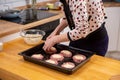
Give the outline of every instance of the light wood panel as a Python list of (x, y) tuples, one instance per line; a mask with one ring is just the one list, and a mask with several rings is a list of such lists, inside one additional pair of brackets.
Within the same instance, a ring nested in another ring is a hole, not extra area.
[(120, 74), (120, 61), (115, 60), (99, 56), (95, 55), (83, 66), (81, 68), (71, 75), (63, 74), (65, 73), (60, 72), (47, 68), (43, 66), (38, 65), (24, 60), (22, 56), (18, 55), (20, 52), (35, 46), (30, 46), (24, 43), (23, 39), (22, 38), (18, 38), (18, 39), (11, 41), (8, 42), (4, 44), (4, 49), (1, 53), (0, 51), (0, 78), (4, 79), (5, 76), (1, 75), (4, 73), (5, 75), (10, 77), (10, 80), (18, 80), (14, 78), (17, 78), (23, 80), (49, 80), (68, 80), (109, 80), (112, 76)]

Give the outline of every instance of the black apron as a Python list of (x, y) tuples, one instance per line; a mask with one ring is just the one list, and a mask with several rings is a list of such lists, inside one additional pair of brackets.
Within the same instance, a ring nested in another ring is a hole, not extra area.
[(71, 41), (69, 45), (73, 47), (75, 47), (81, 49), (88, 50), (94, 52), (98, 55), (103, 56), (105, 56), (106, 52), (107, 52), (109, 39), (108, 36), (105, 26), (105, 24), (103, 23), (100, 28), (90, 34), (85, 38), (74, 41)]

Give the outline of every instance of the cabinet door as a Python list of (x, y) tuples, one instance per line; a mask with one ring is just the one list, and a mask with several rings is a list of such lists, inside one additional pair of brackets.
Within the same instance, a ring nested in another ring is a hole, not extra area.
[[(120, 51), (120, 15), (119, 18), (119, 31), (118, 36), (119, 34), (118, 45), (118, 49), (116, 50)], [(120, 9), (118, 10), (120, 11)], [(119, 12), (119, 13), (120, 13), (120, 12)]]
[(120, 8), (118, 7), (107, 7), (106, 9), (106, 13), (108, 18), (106, 20), (106, 27), (108, 32), (109, 38), (109, 44), (108, 51), (116, 51), (118, 46), (118, 38), (119, 34), (118, 36), (119, 32), (118, 29), (119, 31), (120, 19)]

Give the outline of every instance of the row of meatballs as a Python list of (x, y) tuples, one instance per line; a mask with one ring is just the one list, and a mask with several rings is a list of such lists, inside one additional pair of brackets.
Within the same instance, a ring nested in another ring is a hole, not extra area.
[[(45, 52), (49, 54), (52, 54), (50, 55), (50, 58), (44, 61), (48, 62), (48, 63), (55, 64), (55, 65), (58, 65), (58, 62), (63, 61), (64, 60), (64, 58), (72, 58), (74, 62), (76, 62), (74, 63), (69, 61), (68, 62), (63, 62), (63, 64), (61, 65), (61, 67), (68, 68), (68, 69), (71, 69), (75, 67), (75, 63), (81, 63), (81, 61), (85, 60), (86, 59), (86, 56), (82, 55), (82, 54), (76, 54), (76, 55), (71, 54), (73, 53), (67, 50), (61, 50), (60, 53), (57, 53), (57, 51), (55, 47), (52, 47), (51, 50), (49, 52)], [(30, 57), (35, 58), (35, 59), (42, 60), (44, 57), (42, 54), (34, 54)], [(73, 55), (73, 56), (72, 56)]]

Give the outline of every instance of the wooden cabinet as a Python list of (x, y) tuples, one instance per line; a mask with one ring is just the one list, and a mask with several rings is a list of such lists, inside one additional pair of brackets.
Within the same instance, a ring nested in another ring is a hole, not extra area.
[(2, 69), (0, 69), (0, 80), (28, 80), (22, 77), (12, 73), (4, 70)]
[(105, 8), (108, 19), (107, 17), (106, 22), (106, 27), (108, 32), (109, 38), (109, 44), (108, 51), (117, 51), (118, 49), (118, 42), (120, 35), (119, 36), (120, 32), (119, 34), (120, 22), (120, 7), (107, 7)]

